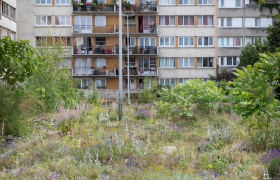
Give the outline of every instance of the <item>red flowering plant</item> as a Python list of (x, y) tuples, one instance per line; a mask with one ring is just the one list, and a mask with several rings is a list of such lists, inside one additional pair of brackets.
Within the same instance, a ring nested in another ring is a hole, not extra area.
[(106, 66), (103, 66), (103, 69), (106, 69)]

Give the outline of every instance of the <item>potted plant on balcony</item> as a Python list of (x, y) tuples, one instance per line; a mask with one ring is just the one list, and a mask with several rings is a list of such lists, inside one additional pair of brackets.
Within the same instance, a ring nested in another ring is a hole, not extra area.
[(106, 69), (106, 66), (103, 66), (103, 69)]
[(103, 10), (103, 2), (99, 1), (101, 2), (98, 2), (98, 11)]
[(91, 8), (90, 6), (90, 11), (95, 11), (96, 7), (96, 3), (92, 3)]

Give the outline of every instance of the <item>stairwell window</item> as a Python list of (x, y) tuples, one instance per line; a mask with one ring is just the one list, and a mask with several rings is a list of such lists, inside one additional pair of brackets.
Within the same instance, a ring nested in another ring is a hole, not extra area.
[(175, 27), (175, 16), (160, 16), (159, 19), (159, 25), (174, 25)]
[(213, 0), (198, 0), (197, 3), (199, 5), (212, 5), (213, 4)]
[(178, 16), (178, 25), (194, 25), (194, 16)]
[(181, 5), (194, 5), (194, 0), (178, 0), (178, 4)]
[(197, 16), (197, 25), (213, 25), (213, 16)]
[(160, 0), (159, 3), (159, 5), (175, 5), (175, 0)]
[(175, 47), (175, 37), (160, 37), (160, 47)]
[(55, 0), (55, 4), (58, 5), (70, 5), (71, 3), (71, 1), (69, 0)]
[(178, 58), (178, 67), (194, 67), (194, 58)]
[(197, 67), (213, 67), (213, 58), (198, 58), (197, 63)]
[(71, 26), (71, 16), (55, 16), (55, 25), (58, 26)]
[(36, 5), (51, 5), (52, 4), (52, 0), (36, 0)]
[(198, 37), (197, 46), (201, 47), (206, 46), (213, 46), (213, 37)]
[(181, 47), (194, 47), (194, 37), (179, 37), (178, 46)]
[(167, 86), (170, 86), (175, 87), (175, 79), (159, 79), (159, 84)]
[(35, 25), (38, 26), (51, 26), (52, 24), (52, 16), (36, 16), (35, 19)]
[(175, 67), (175, 58), (160, 58), (160, 67), (163, 68)]

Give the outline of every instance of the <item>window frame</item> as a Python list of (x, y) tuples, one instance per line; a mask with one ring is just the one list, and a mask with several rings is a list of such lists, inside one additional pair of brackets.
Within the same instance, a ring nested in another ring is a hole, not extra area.
[[(42, 46), (43, 39), (44, 37), (47, 41), (47, 45), (51, 47), (52, 47), (52, 42), (53, 44), (52, 37), (41, 36), (37, 36), (35, 37), (36, 41), (36, 46), (37, 46)], [(39, 39), (40, 37), (40, 45), (38, 43), (37, 39)], [(48, 43), (48, 40), (50, 40), (50, 43)]]
[(63, 58), (64, 60), (64, 61), (62, 64), (61, 61), (58, 60), (56, 64), (54, 65), (57, 67), (62, 68), (66, 67), (66, 69), (72, 69), (72, 61), (71, 57), (67, 57)]
[[(146, 39), (148, 39), (148, 40), (149, 44), (148, 42), (149, 46), (148, 47), (152, 46), (152, 47), (156, 46), (156, 41), (156, 37), (138, 37), (138, 46), (141, 47), (147, 47), (145, 46), (146, 42)], [(143, 39), (143, 42), (144, 46), (141, 46), (140, 43), (140, 39)], [(152, 45), (152, 40), (153, 38), (154, 42), (155, 45)]]
[[(221, 56), (223, 57), (219, 57), (219, 66), (224, 67), (235, 67), (239, 65), (239, 62), (240, 60), (238, 56)], [(228, 58), (231, 58), (231, 65), (228, 64)], [(234, 57), (235, 59), (235, 66), (234, 63)]]
[[(199, 4), (199, 0), (197, 1), (197, 5), (210, 5), (214, 5), (214, 0), (205, 0), (208, 2), (205, 4), (204, 4), (204, 0), (201, 0), (201, 4)], [(208, 3), (211, 1), (212, 3), (213, 4)]]
[[(180, 57), (179, 59), (178, 57), (178, 68), (194, 68), (195, 66), (195, 58), (193, 57), (187, 57), (189, 58), (183, 57), (185, 58)], [(193, 59), (193, 66), (190, 66), (190, 59)], [(189, 61), (188, 62), (188, 66), (185, 66), (185, 60)], [(180, 60), (182, 60), (183, 64), (183, 66), (180, 66)]]
[[(194, 44), (195, 40), (194, 41), (195, 37), (193, 37), (178, 37), (178, 47), (194, 47), (194, 45), (195, 43)], [(188, 43), (189, 45), (185, 45), (185, 38), (188, 38)], [(183, 38), (183, 45), (180, 45), (180, 38)], [(193, 39), (192, 43), (193, 41), (193, 45), (190, 45), (190, 39), (191, 38)]]
[[(175, 37), (163, 37), (159, 37), (159, 47), (175, 47)], [(169, 40), (169, 45), (167, 46), (166, 44), (165, 46), (166, 42), (166, 38), (170, 39)], [(164, 39), (164, 45), (161, 45), (160, 43), (162, 38)], [(174, 45), (171, 45), (171, 38), (174, 38)]]
[[(102, 47), (106, 46), (106, 37), (95, 37), (95, 42), (95, 46), (104, 46)], [(105, 38), (105, 41), (97, 41), (96, 38)], [(105, 45), (102, 45), (96, 44), (97, 42), (101, 42), (101, 43), (105, 42)]]
[[(129, 37), (129, 46), (131, 47), (135, 47), (136, 45), (136, 38), (134, 37)], [(124, 44), (126, 48), (127, 46), (127, 37), (125, 37), (125, 43)], [(134, 39), (134, 46), (132, 43), (131, 39)]]
[[(102, 27), (106, 26), (106, 22), (106, 16), (95, 16), (95, 26), (98, 27)], [(97, 22), (97, 18), (101, 18), (105, 19), (105, 20), (102, 20), (102, 22), (105, 22), (105, 24), (99, 25), (96, 23), (100, 21), (101, 20), (98, 21)]]
[[(10, 30), (10, 38), (13, 40), (16, 40), (16, 32)], [(14, 39), (12, 37), (12, 33), (14, 35)]]
[[(213, 43), (214, 37), (197, 37), (197, 43), (197, 47), (213, 47), (214, 45), (214, 41)], [(199, 42), (199, 38), (202, 38), (202, 45), (200, 45), (198, 44)], [(205, 43), (205, 38), (209, 39), (208, 40), (208, 45), (204, 45)], [(212, 38), (212, 45), (209, 45), (210, 41), (209, 38)]]
[[(261, 18), (255, 18), (255, 27), (261, 27)], [(259, 26), (257, 26), (257, 21), (259, 21)]]
[[(65, 46), (63, 42), (62, 43), (63, 46), (65, 47), (73, 46), (72, 45), (72, 37), (70, 36), (57, 37), (56, 35), (55, 40), (56, 43), (60, 43), (61, 42), (61, 38), (65, 38), (66, 40), (66, 46)], [(59, 38), (59, 41), (57, 42), (57, 39)], [(69, 43), (68, 41), (69, 37), (70, 38), (69, 42), (70, 41)]]
[[(46, 3), (42, 3), (43, 0), (36, 0), (36, 3), (34, 4), (39, 5), (52, 5), (52, 1), (50, 0), (45, 0)], [(37, 1), (40, 1), (40, 3), (37, 3)], [(49, 3), (48, 4), (48, 2), (49, 2)]]
[[(55, 5), (71, 5), (71, 0), (65, 0), (65, 4), (62, 4), (61, 1), (63, 0), (55, 0)], [(60, 1), (60, 3), (57, 3), (57, 1)], [(69, 3), (66, 2), (69, 1)]]
[[(71, 26), (71, 16), (59, 16), (55, 16), (55, 26), (67, 26)], [(62, 20), (62, 17), (64, 18), (65, 24), (66, 25), (63, 25), (61, 24)], [(59, 17), (59, 25), (57, 23), (56, 25), (56, 21), (57, 17)], [(68, 17), (70, 21), (69, 20), (69, 24), (67, 24), (67, 17)]]
[[(11, 6), (10, 7), (10, 18), (14, 19), (15, 21), (16, 19), (16, 8), (15, 8)], [(14, 15), (12, 18), (12, 9), (14, 13), (13, 15)]]
[[(176, 4), (175, 0), (163, 0), (159, 0), (159, 5), (174, 5)], [(172, 3), (168, 3), (166, 4), (167, 1), (170, 2), (174, 2), (174, 4)], [(163, 2), (165, 3), (162, 3)]]
[[(104, 80), (105, 82), (105, 87), (108, 87), (106, 85), (106, 78), (96, 78), (95, 81), (95, 88), (100, 87), (102, 87), (102, 80)], [(100, 80), (101, 81), (101, 85), (99, 86), (97, 86), (97, 81)]]
[[(197, 59), (197, 68), (213, 68), (214, 66), (214, 58), (212, 57), (199, 57)], [(204, 64), (204, 59), (206, 58), (207, 60), (207, 64), (208, 66), (203, 66)], [(199, 66), (199, 60), (202, 59), (201, 65), (203, 65), (201, 66)], [(210, 60), (212, 60), (212, 66), (209, 66), (210, 65)]]
[[(52, 16), (35, 16), (35, 26), (47, 26), (52, 26), (52, 20)], [(46, 17), (46, 25), (42, 25), (42, 17)], [(41, 17), (40, 18), (41, 25), (37, 25), (37, 17)], [(50, 20), (51, 18), (50, 24), (48, 25), (48, 17), (51, 17)]]
[(8, 16), (8, 12), (9, 10), (8, 11), (9, 6), (6, 2), (2, 2), (1, 10), (1, 14), (6, 15), (4, 16)]
[[(187, 0), (189, 2), (186, 4), (184, 2), (185, 0), (178, 0), (178, 5), (190, 5), (194, 5), (195, 0)], [(191, 1), (194, 3), (192, 4), (188, 3)], [(180, 4), (180, 1), (182, 1), (182, 4)]]
[[(181, 16), (182, 15), (178, 16), (178, 26), (190, 26), (194, 26), (194, 20), (195, 20), (194, 16)], [(184, 21), (185, 23), (185, 17), (187, 17), (189, 20), (190, 22), (191, 17), (193, 17), (193, 24), (191, 25), (185, 25)], [(179, 23), (179, 17), (183, 17), (183, 24), (181, 25)]]
[[(200, 16), (201, 15), (197, 16), (197, 26), (214, 26), (214, 16), (210, 15), (202, 15)], [(206, 16), (207, 16), (207, 25), (203, 25), (203, 17)], [(198, 24), (198, 18), (201, 17), (202, 18), (201, 21), (202, 24), (200, 24), (202, 25)], [(212, 17), (212, 25), (209, 25), (209, 17)]]
[[(160, 57), (159, 60), (159, 68), (175, 68), (176, 62), (175, 63), (175, 58), (173, 57)], [(161, 66), (161, 62), (162, 58), (164, 61), (164, 66), (167, 60), (168, 62), (168, 66), (167, 67), (163, 66)], [(174, 63), (174, 66), (170, 66), (171, 62), (172, 59)]]
[[(172, 16), (168, 15), (166, 16), (159, 16), (159, 26), (175, 26), (176, 25), (176, 21), (175, 23), (176, 19), (175, 16), (170, 15)], [(168, 25), (164, 24), (165, 25), (160, 24), (161, 21), (160, 20), (162, 17), (167, 18), (165, 17), (169, 17), (169, 24)], [(170, 25), (170, 17), (174, 17), (174, 25)]]
[[(5, 36), (9, 37), (8, 29), (3, 27), (2, 28), (2, 33), (1, 37), (4, 38)], [(4, 33), (4, 29), (6, 31), (6, 35), (4, 35), (3, 31)]]
[[(164, 78), (160, 79), (159, 80), (159, 84), (162, 84), (161, 81), (162, 80), (164, 81), (163, 85), (167, 86), (168, 85), (174, 87), (176, 86), (176, 79), (174, 78)], [(174, 80), (174, 84), (175, 85), (171, 84), (173, 79)], [(166, 84), (166, 80), (168, 80), (168, 84)]]

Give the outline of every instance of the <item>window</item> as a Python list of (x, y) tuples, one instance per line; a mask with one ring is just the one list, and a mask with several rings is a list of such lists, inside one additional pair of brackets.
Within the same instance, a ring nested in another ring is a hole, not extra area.
[(51, 5), (52, 4), (52, 0), (36, 0), (36, 4), (39, 5)]
[(156, 58), (139, 58), (138, 61), (139, 69), (142, 74), (143, 72), (145, 76), (145, 71), (148, 71), (147, 73), (149, 74), (147, 75), (154, 75), (154, 74), (150, 72), (154, 72), (156, 75)]
[(55, 0), (55, 4), (58, 5), (70, 5), (71, 3), (71, 1), (69, 0)]
[(92, 16), (75, 16), (74, 19), (74, 32), (77, 33), (92, 33)]
[(194, 67), (194, 58), (178, 58), (178, 67)]
[(139, 40), (138, 45), (141, 47), (156, 46), (156, 38), (146, 37), (139, 37)]
[(10, 17), (13, 19), (17, 18), (16, 17), (16, 9), (11, 6), (10, 7)]
[(178, 4), (181, 5), (194, 5), (194, 0), (178, 0)]
[(2, 28), (2, 37), (8, 36), (8, 29), (4, 28)]
[(8, 15), (8, 4), (4, 2), (2, 2), (2, 14), (6, 15), (7, 17)]
[(178, 25), (194, 25), (194, 16), (178, 16)]
[(213, 46), (213, 37), (198, 37), (197, 46)]
[(95, 84), (96, 88), (98, 88), (105, 87), (106, 89), (106, 79), (95, 79)]
[(72, 61), (71, 58), (64, 58), (64, 61), (56, 61), (58, 62), (54, 65), (57, 67), (71, 69), (72, 65)]
[(52, 46), (52, 37), (47, 37), (49, 38), (45, 37), (36, 37), (36, 45), (39, 46), (43, 46), (41, 45), (45, 46), (43, 45)]
[(231, 37), (227, 37), (225, 38), (219, 38), (219, 43), (220, 47), (238, 47), (242, 46), (242, 38), (238, 37), (233, 37), (235, 38)]
[(64, 46), (71, 46), (71, 37), (55, 37), (55, 42), (57, 43), (61, 43), (63, 47)]
[(11, 31), (10, 32), (10, 38), (13, 40), (15, 40), (15, 32)]
[(221, 7), (224, 7), (224, 0), (221, 0)]
[[(137, 44), (136, 43), (135, 37), (131, 37), (128, 39), (129, 41), (129, 46), (133, 47)], [(125, 46), (127, 46), (127, 41), (127, 37), (125, 37)]]
[(52, 16), (36, 16), (36, 23), (35, 21), (36, 26), (51, 26), (52, 24)]
[(106, 16), (95, 16), (95, 26), (106, 26)]
[(106, 37), (95, 37), (95, 46), (106, 46)]
[(219, 57), (220, 65), (223, 66), (237, 66), (239, 63), (239, 57)]
[(175, 79), (159, 79), (159, 84), (161, 84), (167, 86), (171, 86), (175, 87)]
[[(129, 58), (129, 66), (131, 67), (136, 67), (135, 58)], [(125, 67), (127, 67), (128, 65), (127, 58), (125, 58)]]
[(135, 4), (135, 0), (128, 0), (126, 1), (131, 3), (129, 4)]
[(189, 47), (187, 46), (193, 47), (194, 45), (194, 37), (178, 37), (179, 39), (178, 46), (181, 47)]
[(197, 65), (197, 67), (213, 67), (213, 58), (198, 58)]
[(221, 27), (224, 27), (224, 18), (221, 18)]
[(251, 44), (256, 44), (254, 43), (258, 40), (262, 40), (261, 41), (265, 38), (263, 37), (246, 37), (245, 40), (246, 45), (250, 43)]
[(93, 84), (92, 79), (75, 79), (75, 87), (82, 88), (82, 89), (87, 88), (92, 88), (92, 82)]
[(175, 47), (175, 37), (160, 37), (160, 46), (163, 47)]
[(235, 8), (236, 7), (241, 7), (241, 0), (235, 0), (236, 4)]
[(160, 58), (160, 66), (158, 67), (175, 67), (175, 58)]
[(175, 0), (160, 0), (159, 3), (159, 5), (175, 5)]
[(213, 0), (198, 0), (197, 4), (200, 5), (212, 5), (213, 4)]
[(55, 25), (58, 26), (71, 26), (71, 16), (55, 16)]
[(95, 67), (98, 68), (104, 68), (102, 67), (106, 66), (106, 58), (96, 58), (95, 61)]
[(197, 25), (213, 25), (213, 16), (197, 16)]
[(255, 18), (255, 26), (257, 27), (261, 26), (261, 18)]
[(93, 69), (91, 69), (92, 63), (92, 59), (90, 58), (75, 58), (74, 61), (74, 67), (73, 74), (76, 76), (81, 76), (92, 75), (93, 73)]
[(175, 25), (175, 16), (160, 16), (159, 19), (159, 25)]
[(178, 84), (184, 84), (186, 80), (187, 81), (191, 79), (192, 78), (178, 78)]
[(232, 18), (227, 18), (227, 26), (230, 27), (232, 26)]
[[(131, 25), (135, 25), (136, 24), (135, 21), (135, 17), (128, 17), (128, 24)], [(124, 24), (127, 25), (127, 17), (125, 17), (125, 19)]]
[(241, 46), (241, 38), (233, 38), (233, 46)]

